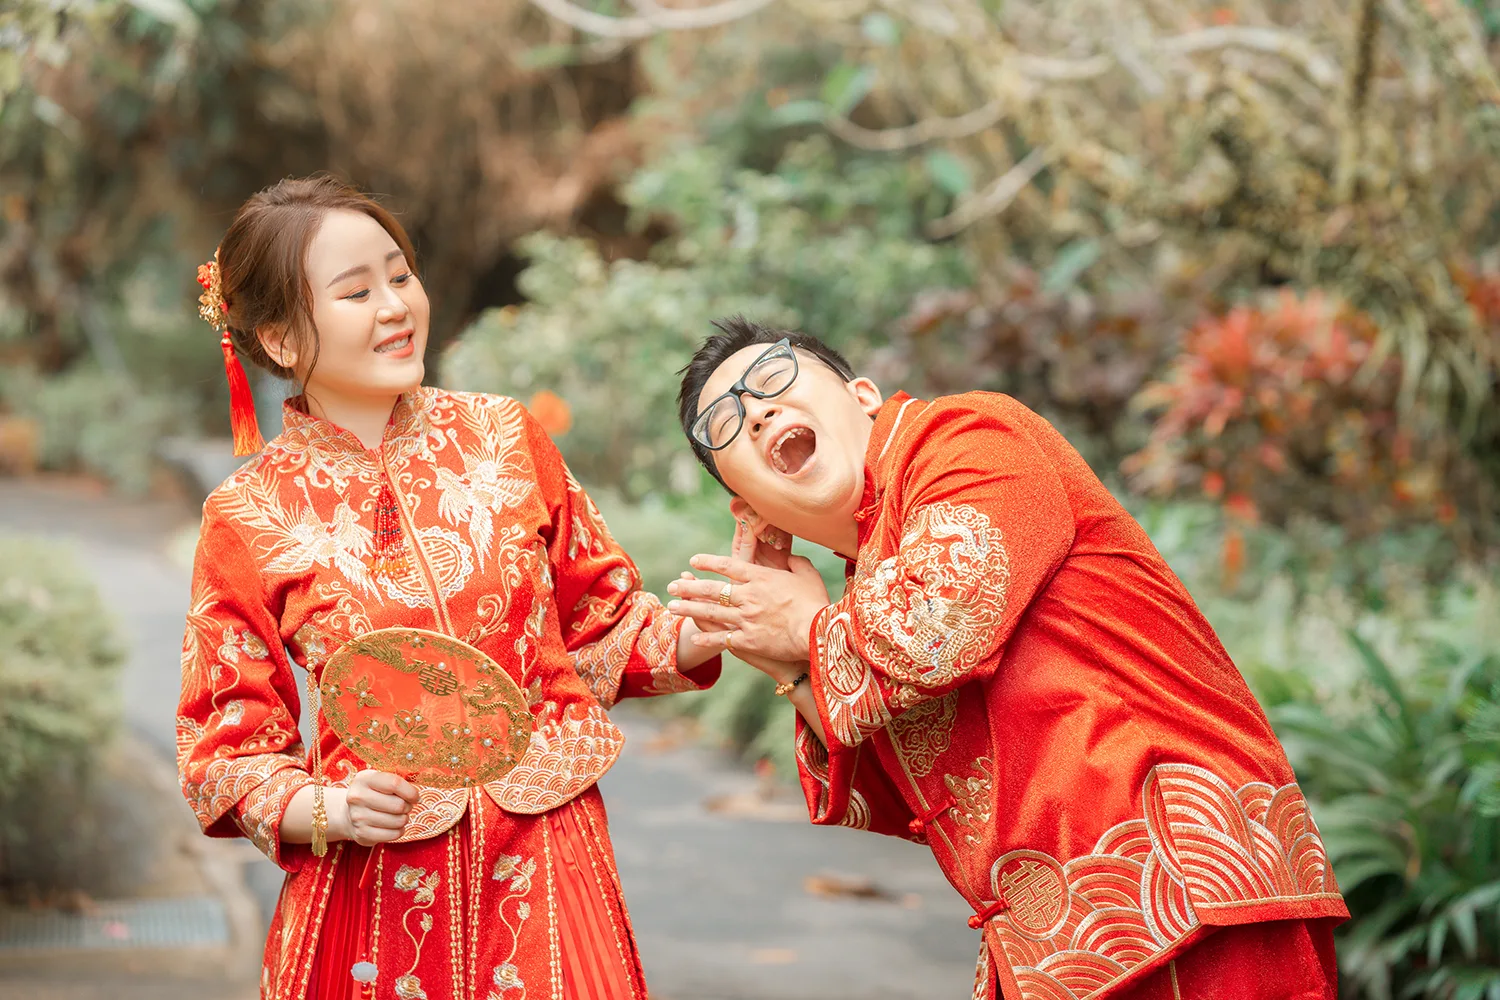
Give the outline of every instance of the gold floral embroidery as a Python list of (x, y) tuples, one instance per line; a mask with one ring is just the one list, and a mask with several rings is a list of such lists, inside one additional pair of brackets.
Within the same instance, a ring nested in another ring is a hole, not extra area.
[(590, 631), (608, 623), (618, 606), (618, 600), (584, 594), (571, 610), (575, 617), (569, 627), (569, 632), (575, 634)]
[(952, 812), (955, 822), (966, 829), (965, 839), (972, 844), (979, 844), (982, 839), (982, 827), (991, 820), (994, 798), (993, 781), (990, 773), (993, 763), (988, 757), (979, 757), (973, 765), (976, 774), (961, 778), (951, 774), (944, 775), (944, 782), (955, 802)]
[(478, 600), (475, 611), (475, 621), (464, 640), (471, 645), (478, 645), (494, 635), (507, 630), (513, 595), (522, 587), (527, 577), (546, 565), (545, 551), (539, 551), (539, 543), (529, 543), (530, 533), (521, 524), (512, 524), (501, 529), (496, 547), (496, 572), (499, 577), (498, 593), (486, 594)]
[(437, 467), (438, 512), (448, 523), (467, 526), (479, 567), (483, 569), (494, 535), (494, 514), (520, 506), (535, 490), (534, 473), (518, 444), (523, 432), (522, 411), (517, 403), (495, 412), (491, 407), (467, 407), (460, 417), (472, 432), (466, 439), (475, 443), (470, 447), (457, 447), (465, 470), (461, 473), (445, 467)]
[[(487, 995), (486, 1000), (504, 1000), (503, 993), (513, 989), (520, 989), (524, 998), (526, 988), (514, 960), (519, 947), (522, 927), (531, 914), (531, 904), (522, 898), (530, 892), (537, 865), (536, 859), (524, 859), (520, 856), (501, 855), (494, 868), (492, 879), (503, 883), (508, 881), (508, 892), (496, 907), (501, 922), (512, 935), (511, 948), (503, 961), (494, 967), (491, 980), (495, 988)], [(517, 899), (514, 925), (505, 913), (506, 904)]]
[(336, 641), (335, 646), (374, 629), (365, 606), (360, 598), (355, 595), (347, 582), (335, 579), (328, 581), (318, 581), (313, 590), (319, 602), (332, 605), (332, 611), (317, 616), (312, 620), (318, 630)]
[(924, 777), (930, 774), (938, 758), (950, 747), (953, 725), (956, 715), (958, 696), (956, 690), (943, 697), (926, 701), (893, 720), (888, 727), (890, 737), (895, 748), (905, 762), (913, 777)]
[(565, 465), (564, 475), (574, 512), (571, 520), (568, 553), (569, 559), (576, 559), (581, 551), (590, 555), (602, 555), (614, 541), (597, 506)]
[[(402, 1000), (427, 1000), (427, 995), (414, 971), (420, 963), (422, 950), (427, 936), (435, 925), (431, 913), (427, 912), (435, 902), (437, 890), (441, 882), (441, 873), (435, 871), (430, 873), (424, 868), (403, 864), (393, 877), (393, 884), (398, 891), (413, 893), (413, 901), (401, 916), (400, 924), (415, 948), (411, 965), (406, 972), (394, 981), (395, 993)], [(420, 936), (412, 930), (409, 920), (413, 914), (419, 914), (418, 925)]]
[(849, 606), (857, 617), (867, 654), (894, 680), (932, 688), (952, 682), (974, 666), (992, 646), (994, 632), (1005, 612), (1010, 575), (1009, 561), (999, 530), (993, 527), (988, 516), (971, 505), (940, 502), (920, 506), (905, 524), (898, 554), (880, 562), (872, 571), (854, 582)]

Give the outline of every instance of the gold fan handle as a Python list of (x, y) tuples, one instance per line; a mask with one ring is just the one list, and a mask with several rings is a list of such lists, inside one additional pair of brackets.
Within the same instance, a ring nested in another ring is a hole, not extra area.
[(309, 668), (307, 676), (307, 683), (312, 720), (311, 728), (313, 748), (313, 779), (314, 799), (312, 813), (311, 849), (314, 856), (321, 858), (326, 855), (328, 822), (325, 798), (321, 757), (321, 744), (318, 717), (321, 707), (321, 696), (314, 672)]

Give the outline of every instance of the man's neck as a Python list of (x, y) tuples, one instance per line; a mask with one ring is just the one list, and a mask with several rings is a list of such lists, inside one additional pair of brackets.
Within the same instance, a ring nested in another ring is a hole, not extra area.
[(384, 396), (352, 397), (311, 387), (306, 394), (307, 409), (311, 415), (331, 422), (354, 435), (367, 449), (374, 450), (380, 447), (394, 407), (400, 395)]

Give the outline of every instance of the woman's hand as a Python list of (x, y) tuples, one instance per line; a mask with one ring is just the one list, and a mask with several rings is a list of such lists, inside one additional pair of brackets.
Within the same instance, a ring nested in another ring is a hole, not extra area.
[(363, 846), (393, 841), (400, 837), (406, 826), (411, 808), (417, 803), (419, 792), (416, 786), (395, 774), (372, 770), (362, 770), (355, 775), (347, 789), (331, 789), (326, 790), (330, 840), (351, 840)]

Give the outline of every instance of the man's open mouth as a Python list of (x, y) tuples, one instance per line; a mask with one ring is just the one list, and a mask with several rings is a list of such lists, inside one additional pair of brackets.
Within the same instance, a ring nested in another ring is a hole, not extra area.
[(774, 468), (779, 472), (786, 475), (795, 475), (804, 469), (811, 460), (816, 450), (816, 433), (809, 428), (798, 425), (787, 430), (777, 439), (770, 451), (770, 460)]

